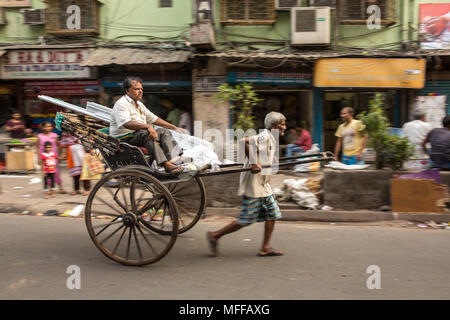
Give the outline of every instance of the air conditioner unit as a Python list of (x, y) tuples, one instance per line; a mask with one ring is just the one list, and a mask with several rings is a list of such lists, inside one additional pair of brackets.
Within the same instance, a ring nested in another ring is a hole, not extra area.
[(318, 44), (322, 45), (330, 43), (330, 7), (304, 7), (300, 8), (291, 8), (291, 45), (313, 45)]
[(31, 25), (40, 25), (44, 24), (44, 10), (42, 9), (22, 9), (21, 12), (23, 14), (24, 20), (24, 24)]
[(311, 7), (327, 6), (335, 9), (336, 7), (336, 0), (310, 0), (309, 3)]
[(0, 25), (4, 25), (7, 24), (6, 14), (4, 9), (2, 8), (0, 8)]
[(202, 23), (192, 23), (190, 26), (190, 33), (191, 37), (190, 41), (192, 46), (199, 50), (215, 50), (216, 46), (215, 38), (215, 34), (213, 25), (209, 22)]
[(291, 8), (296, 7), (301, 7), (302, 1), (303, 0), (275, 0), (275, 6), (276, 10), (284, 10), (289, 11)]

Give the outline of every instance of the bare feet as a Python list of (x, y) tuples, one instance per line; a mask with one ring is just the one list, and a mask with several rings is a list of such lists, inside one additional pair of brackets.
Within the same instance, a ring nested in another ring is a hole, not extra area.
[(46, 192), (44, 196), (46, 198), (44, 199), (49, 199), (49, 192)]
[(84, 191), (83, 194), (83, 196), (88, 196), (89, 195), (89, 191)]
[(218, 252), (217, 251), (217, 239), (216, 239), (212, 236), (212, 232), (207, 232), (206, 234), (207, 240), (211, 253), (212, 256), (217, 256)]

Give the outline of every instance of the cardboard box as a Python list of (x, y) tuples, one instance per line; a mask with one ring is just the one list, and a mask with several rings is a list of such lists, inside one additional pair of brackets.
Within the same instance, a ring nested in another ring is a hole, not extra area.
[(9, 170), (31, 170), (35, 169), (34, 162), (33, 151), (10, 151), (6, 152), (6, 169)]
[(434, 180), (416, 179), (390, 179), (390, 186), (391, 208), (392, 212), (425, 213), (447, 213), (448, 211), (443, 204), (448, 197), (449, 197), (447, 185), (437, 184)]

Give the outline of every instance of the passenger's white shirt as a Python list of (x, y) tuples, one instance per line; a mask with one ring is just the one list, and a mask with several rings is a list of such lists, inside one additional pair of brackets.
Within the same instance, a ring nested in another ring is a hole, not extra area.
[[(245, 171), (240, 174), (240, 182), (238, 194), (240, 196), (245, 196), (257, 198), (262, 197), (266, 197), (272, 195), (273, 193), (272, 189), (269, 183), (270, 179), (271, 169), (263, 169), (260, 173), (253, 174), (249, 171)], [(254, 143), (257, 153), (257, 162), (264, 166), (273, 164), (274, 158), (277, 148), (276, 141), (275, 139), (269, 130), (265, 129), (258, 135), (250, 137), (250, 142), (249, 153), (252, 153), (252, 143)], [(243, 168), (251, 168), (250, 159), (246, 157)]]
[(403, 136), (407, 138), (414, 147), (414, 157), (419, 158), (427, 158), (428, 156), (424, 153), (421, 145), (424, 140), (429, 132), (433, 128), (430, 124), (420, 120), (414, 120), (404, 124), (402, 130)]
[(133, 99), (127, 95), (124, 95), (115, 103), (111, 114), (110, 131), (110, 135), (114, 137), (121, 136), (135, 131), (124, 128), (123, 125), (130, 121), (134, 121), (147, 124), (151, 124), (155, 122), (158, 118), (157, 116), (148, 110), (142, 102), (138, 102), (138, 108), (136, 108)]

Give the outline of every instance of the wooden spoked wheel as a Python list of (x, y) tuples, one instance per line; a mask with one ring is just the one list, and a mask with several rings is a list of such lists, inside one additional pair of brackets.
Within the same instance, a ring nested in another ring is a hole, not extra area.
[[(178, 209), (179, 225), (178, 233), (180, 234), (189, 230), (199, 221), (203, 214), (206, 206), (206, 192), (203, 181), (199, 177), (195, 177), (189, 180), (165, 184), (175, 201)], [(165, 211), (159, 210), (144, 213), (149, 218), (143, 218), (149, 228), (162, 234), (170, 234), (171, 230), (171, 225), (170, 220), (163, 216), (164, 212)]]
[[(123, 264), (139, 266), (154, 263), (167, 255), (177, 239), (179, 226), (178, 209), (170, 192), (160, 181), (149, 174), (138, 170), (125, 168), (107, 174), (94, 186), (87, 200), (85, 211), (85, 221), (90, 236), (97, 248), (110, 259)], [(165, 228), (165, 233), (156, 232), (144, 219), (148, 219), (147, 212), (163, 212)], [(115, 187), (110, 186), (110, 181), (118, 181), (119, 185)]]

